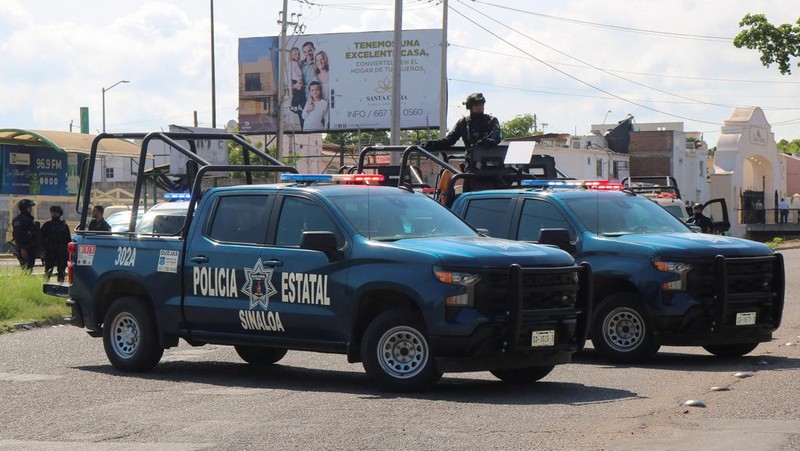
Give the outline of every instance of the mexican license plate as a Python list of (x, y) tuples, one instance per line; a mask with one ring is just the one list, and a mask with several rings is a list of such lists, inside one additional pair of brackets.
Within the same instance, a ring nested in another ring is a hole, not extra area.
[(756, 321), (756, 312), (745, 312), (741, 313), (736, 313), (736, 326), (745, 325), (754, 325)]
[(542, 331), (532, 331), (531, 347), (537, 347), (554, 346), (555, 342), (555, 330), (544, 330)]

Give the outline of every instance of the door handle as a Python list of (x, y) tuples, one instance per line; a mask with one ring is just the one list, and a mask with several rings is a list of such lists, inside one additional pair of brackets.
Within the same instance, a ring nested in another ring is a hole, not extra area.
[(273, 259), (272, 260), (264, 261), (263, 263), (266, 265), (275, 267), (279, 267), (283, 265), (283, 262), (279, 260)]
[(195, 256), (190, 258), (190, 261), (198, 264), (207, 263), (209, 260), (209, 258), (203, 255), (198, 255), (200, 256)]

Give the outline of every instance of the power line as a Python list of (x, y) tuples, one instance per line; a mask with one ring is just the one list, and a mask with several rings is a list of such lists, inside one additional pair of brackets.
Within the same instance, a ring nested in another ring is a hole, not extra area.
[[(683, 116), (649, 107), (625, 98), (576, 77), (538, 58), (516, 45), (512, 43), (475, 21), (465, 15), (461, 12), (449, 5), (448, 6), (451, 10), (484, 31), (512, 47), (550, 68), (576, 81), (606, 94), (617, 99), (644, 109), (669, 116), (692, 121), (717, 125), (723, 125), (717, 122), (712, 122)], [(496, 22), (492, 17), (484, 16)]]
[[(580, 63), (606, 74), (639, 86), (664, 94), (680, 98), (702, 104), (730, 109), (737, 107), (734, 105), (719, 104), (712, 102), (708, 102), (669, 92), (665, 90), (644, 84), (610, 72), (578, 58), (570, 55), (513, 28), (503, 23), (468, 5), (465, 5), (469, 8), (486, 18), (542, 46), (558, 53)], [(549, 68), (554, 66), (548, 64)], [(460, 0), (461, 4), (465, 2)]]
[(690, 39), (730, 43), (733, 41), (733, 37), (725, 37), (702, 35), (689, 34), (642, 29), (613, 25), (592, 22), (544, 14), (526, 10), (500, 5), (478, 0), (471, 0), (475, 3), (481, 3), (486, 5), (519, 13), (527, 14), (554, 20), (563, 21), (583, 25), (620, 31), (634, 33), (654, 35), (684, 39)]
[[(800, 84), (800, 81), (772, 80), (758, 80), (736, 79), (684, 76), (679, 75), (659, 74), (619, 70), (617, 69), (603, 69), (604, 71), (635, 75), (639, 75), (662, 78), (681, 79), (703, 81), (715, 81), (720, 82), (743, 83), (774, 84)], [(519, 59), (530, 60), (531, 58), (523, 56), (506, 53), (502, 53), (491, 50), (477, 48), (455, 43), (449, 43), (449, 46), (482, 52)], [(575, 64), (569, 63), (548, 61), (549, 63), (562, 66), (566, 66), (580, 68), (592, 68), (582, 64)]]

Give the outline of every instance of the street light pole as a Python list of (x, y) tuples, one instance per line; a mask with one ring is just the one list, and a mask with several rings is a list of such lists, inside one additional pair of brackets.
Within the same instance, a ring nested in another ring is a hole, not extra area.
[(129, 80), (120, 80), (107, 88), (103, 87), (102, 90), (102, 132), (104, 133), (106, 132), (105, 105), (105, 93), (121, 83), (129, 83)]

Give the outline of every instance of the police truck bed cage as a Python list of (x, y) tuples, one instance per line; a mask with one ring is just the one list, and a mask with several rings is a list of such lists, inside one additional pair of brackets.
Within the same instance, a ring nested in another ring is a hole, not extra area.
[(634, 176), (624, 178), (621, 183), (627, 188), (634, 192), (645, 195), (648, 194), (654, 195), (663, 194), (672, 194), (672, 197), (679, 199), (681, 198), (680, 191), (676, 179), (671, 176)]
[[(81, 215), (78, 232), (85, 233), (91, 196), (91, 190), (99, 143), (105, 139), (142, 140), (132, 210), (137, 212), (141, 199), (141, 194), (146, 173), (144, 162), (148, 156), (148, 146), (154, 140), (161, 141), (187, 157), (187, 172), (194, 200), (199, 195), (202, 175), (211, 172), (238, 171), (245, 172), (247, 185), (253, 183), (252, 172), (270, 172), (277, 173), (286, 172), (297, 173), (296, 168), (285, 165), (274, 157), (258, 149), (240, 135), (226, 133), (152, 132), (148, 133), (101, 133), (93, 140), (89, 157), (81, 164), (80, 183), (76, 200), (76, 209)], [(214, 140), (232, 141), (243, 148), (244, 165), (211, 166), (210, 163), (197, 154), (197, 140), (209, 141)], [(266, 162), (267, 166), (251, 166), (251, 153), (259, 157)], [(132, 215), (129, 230), (134, 231), (136, 224), (136, 215)], [(188, 148), (177, 142), (186, 140)], [(192, 216), (187, 215), (187, 223)]]

